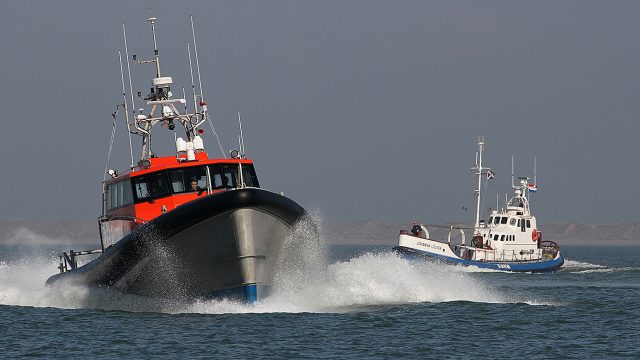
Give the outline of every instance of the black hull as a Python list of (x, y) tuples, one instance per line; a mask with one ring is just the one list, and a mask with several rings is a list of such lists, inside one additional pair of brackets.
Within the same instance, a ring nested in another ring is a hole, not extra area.
[(234, 294), (248, 301), (258, 300), (262, 296), (261, 289), (271, 286), (276, 266), (282, 252), (285, 239), (291, 234), (294, 225), (306, 215), (305, 210), (293, 201), (281, 195), (255, 188), (228, 191), (205, 197), (183, 205), (168, 213), (162, 215), (137, 229), (107, 249), (98, 258), (79, 268), (52, 276), (47, 281), (48, 285), (63, 279), (89, 286), (106, 286), (125, 292), (144, 296), (178, 298), (202, 298)]

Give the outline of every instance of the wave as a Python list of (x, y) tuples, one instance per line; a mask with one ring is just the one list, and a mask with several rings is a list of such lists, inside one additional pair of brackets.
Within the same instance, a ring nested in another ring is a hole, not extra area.
[(0, 304), (42, 307), (75, 308), (89, 308), (138, 312), (191, 313), (306, 312), (339, 312), (358, 311), (379, 306), (418, 303), (436, 303), (460, 301), (487, 303), (524, 303), (534, 305), (548, 305), (537, 301), (501, 292), (466, 269), (427, 261), (414, 261), (405, 259), (393, 252), (370, 252), (355, 256), (348, 260), (329, 263), (325, 243), (313, 233), (313, 227), (303, 223), (285, 243), (285, 254), (279, 266), (271, 295), (255, 305), (226, 300), (214, 300), (190, 302), (143, 298), (106, 289), (98, 289), (69, 285), (44, 286), (44, 281), (56, 271), (56, 259), (45, 257), (0, 263)]

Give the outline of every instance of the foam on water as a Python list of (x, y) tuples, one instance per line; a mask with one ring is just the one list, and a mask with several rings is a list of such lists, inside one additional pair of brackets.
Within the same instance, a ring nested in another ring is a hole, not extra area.
[(146, 298), (123, 294), (113, 290), (93, 289), (67, 284), (44, 286), (46, 279), (56, 271), (56, 259), (37, 257), (11, 262), (0, 263), (0, 304), (42, 307), (75, 308), (91, 308), (111, 310), (164, 312), (169, 313), (235, 313), (258, 312), (333, 312), (358, 311), (373, 306), (428, 302), (437, 303), (442, 302), (463, 301), (493, 303), (525, 303), (535, 305), (540, 303), (534, 300), (504, 294), (473, 274), (473, 270), (425, 261), (413, 261), (405, 259), (392, 252), (368, 253), (356, 256), (348, 260), (329, 263), (325, 243), (318, 233), (319, 216), (315, 216), (315, 220), (303, 222), (298, 225), (294, 234), (285, 244), (285, 253), (278, 267), (272, 294), (257, 304), (247, 304), (226, 300), (182, 302)]

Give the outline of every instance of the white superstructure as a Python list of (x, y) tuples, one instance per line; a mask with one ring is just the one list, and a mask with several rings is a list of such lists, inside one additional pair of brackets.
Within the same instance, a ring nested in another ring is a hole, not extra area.
[[(481, 208), (483, 180), (490, 181), (495, 175), (489, 168), (483, 166), (484, 139), (479, 137), (476, 158), (476, 166), (472, 169), (477, 177), (477, 186), (475, 190), (476, 206), (475, 221), (473, 227), (446, 226), (450, 231), (447, 240), (436, 240), (431, 238), (427, 226), (415, 224), (411, 232), (404, 230), (400, 231), (398, 249), (407, 252), (414, 252), (470, 264), (487, 264), (491, 263), (491, 267), (513, 270), (513, 266), (523, 265), (521, 271), (528, 271), (524, 263), (539, 263), (553, 260), (556, 267), (561, 266), (563, 261), (560, 255), (558, 245), (550, 241), (542, 241), (542, 233), (538, 228), (537, 221), (530, 208), (530, 193), (537, 190), (534, 164), (534, 182), (530, 183), (528, 177), (519, 177), (517, 183), (514, 182), (513, 167), (512, 161), (512, 183), (513, 195), (500, 210), (492, 210), (487, 221), (481, 220)], [(451, 243), (452, 234), (461, 233), (461, 242)], [(465, 230), (470, 230), (474, 233), (469, 244), (466, 243)], [(531, 271), (543, 271), (548, 269), (535, 267)], [(429, 225), (435, 227), (443, 227), (443, 225)]]

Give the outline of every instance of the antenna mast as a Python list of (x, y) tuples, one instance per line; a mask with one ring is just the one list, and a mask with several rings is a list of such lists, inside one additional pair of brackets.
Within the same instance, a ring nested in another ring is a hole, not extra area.
[(197, 72), (199, 85), (200, 95), (200, 100), (203, 101), (203, 94), (201, 78), (200, 71), (198, 56), (197, 48), (197, 44), (195, 34), (193, 19), (193, 17), (191, 14), (190, 18), (192, 31), (192, 35), (194, 46), (194, 56), (195, 54)]
[(158, 78), (161, 76), (160, 73), (159, 54), (157, 46), (156, 34), (155, 29), (155, 21), (158, 19), (154, 17), (150, 17), (148, 20), (151, 24), (153, 37), (154, 47), (154, 59), (156, 66), (156, 77)]
[(476, 167), (472, 170), (476, 170), (477, 180), (477, 187), (475, 191), (476, 199), (476, 209), (475, 226), (476, 232), (479, 227), (480, 213), (481, 189), (482, 175), (484, 174), (484, 170), (489, 170), (489, 168), (484, 168), (482, 165), (482, 156), (484, 149), (484, 137), (478, 137), (478, 151), (476, 154)]
[[(127, 42), (125, 25), (123, 22), (123, 36), (124, 40), (125, 52), (127, 62), (127, 66), (129, 86), (130, 93), (132, 105), (132, 113), (135, 122), (135, 105), (132, 87), (132, 81), (131, 76), (129, 56)], [(134, 165), (133, 150), (130, 124), (129, 119), (128, 112), (125, 105), (125, 110), (127, 125), (127, 129), (129, 140), (131, 161), (130, 168), (133, 168)], [(123, 82), (123, 93), (125, 93), (124, 84), (124, 79), (122, 69), (122, 63), (120, 59), (121, 75)], [(125, 97), (125, 104), (126, 102), (126, 95)]]
[(536, 157), (534, 157), (534, 185), (537, 186), (537, 166)]

